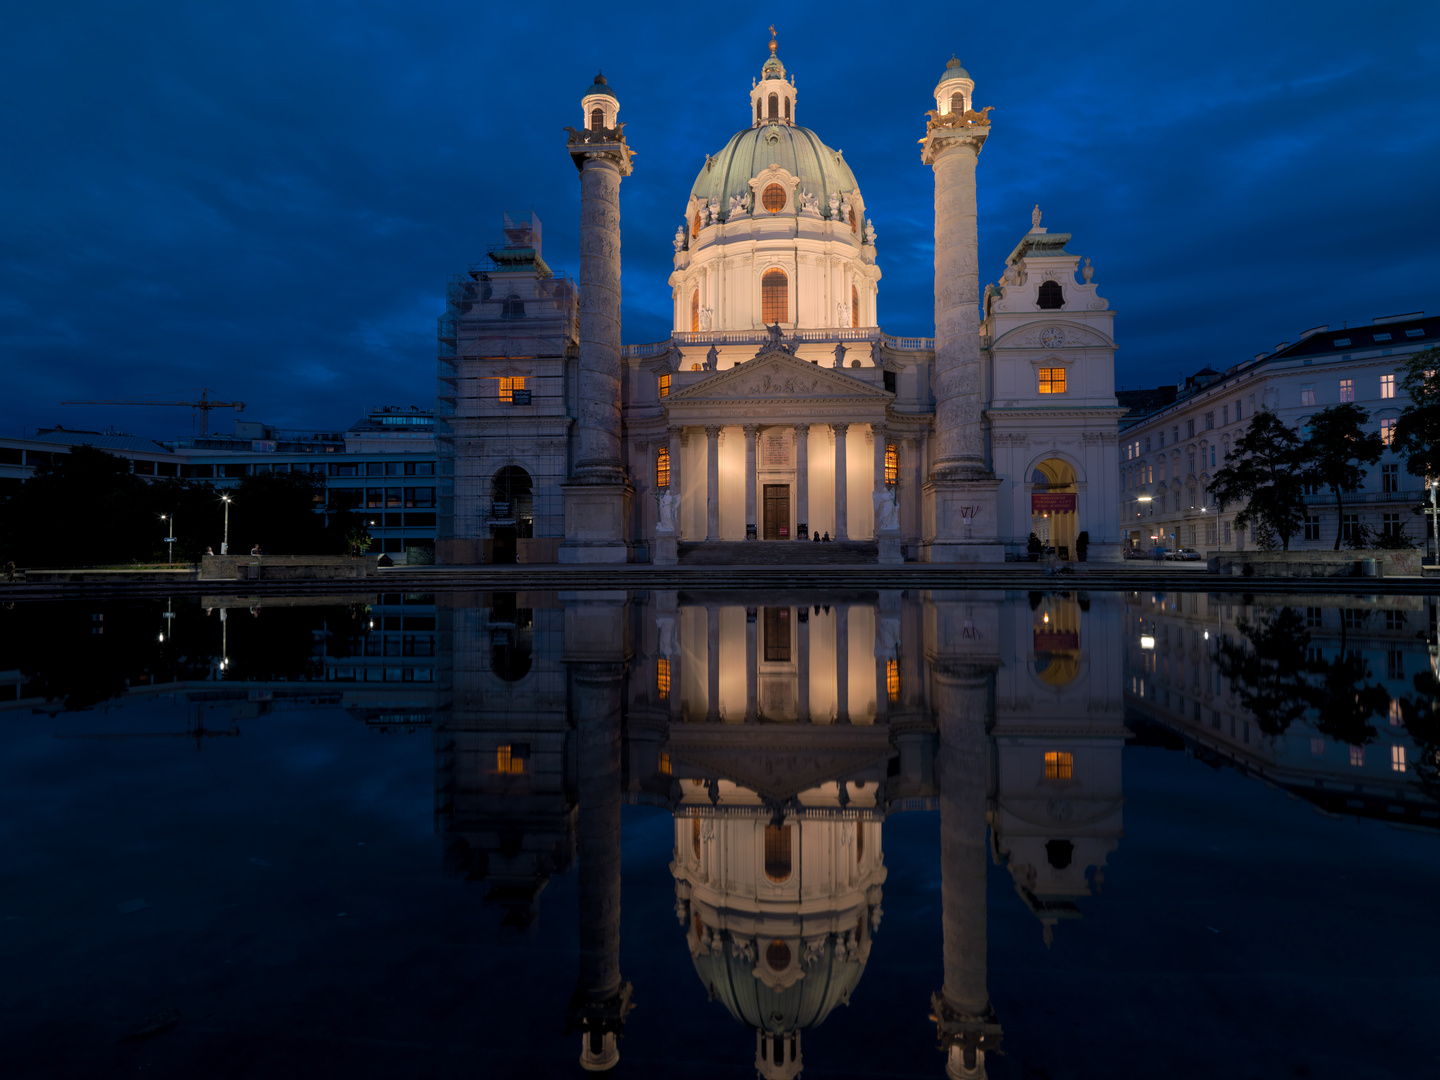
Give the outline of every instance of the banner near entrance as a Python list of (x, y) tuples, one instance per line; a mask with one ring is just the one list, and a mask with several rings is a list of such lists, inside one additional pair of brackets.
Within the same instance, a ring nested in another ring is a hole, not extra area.
[(1032, 493), (1032, 514), (1049, 513), (1075, 512), (1077, 508), (1077, 493)]

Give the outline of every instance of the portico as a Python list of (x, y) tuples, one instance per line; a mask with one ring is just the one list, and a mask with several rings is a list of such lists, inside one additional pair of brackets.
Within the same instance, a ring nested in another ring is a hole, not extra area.
[(894, 395), (861, 378), (796, 358), (784, 343), (765, 346), (756, 357), (671, 393), (663, 402), (669, 443), (669, 493), (679, 497), (676, 520), (681, 541), (769, 541), (806, 540), (828, 533), (833, 540), (871, 539), (875, 531), (872, 492), (885, 491), (886, 412)]

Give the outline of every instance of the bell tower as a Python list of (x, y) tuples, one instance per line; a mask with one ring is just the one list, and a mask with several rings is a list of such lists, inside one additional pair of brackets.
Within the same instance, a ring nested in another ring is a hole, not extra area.
[(795, 124), (795, 109), (797, 94), (793, 76), (787, 76), (785, 67), (777, 55), (778, 43), (775, 36), (775, 28), (772, 24), (770, 31), (772, 36), (769, 45), (770, 56), (763, 65), (760, 80), (752, 81), (751, 100), (752, 126), (759, 127), (773, 123), (789, 126)]

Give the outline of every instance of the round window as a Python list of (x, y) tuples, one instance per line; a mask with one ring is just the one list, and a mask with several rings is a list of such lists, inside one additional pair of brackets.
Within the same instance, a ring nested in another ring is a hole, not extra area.
[(789, 947), (784, 941), (776, 939), (769, 944), (766, 951), (766, 963), (773, 971), (782, 972), (790, 966), (791, 958), (791, 951)]
[(762, 194), (762, 204), (766, 210), (772, 213), (777, 213), (785, 206), (786, 200), (785, 192), (781, 184), (773, 183), (766, 186)]

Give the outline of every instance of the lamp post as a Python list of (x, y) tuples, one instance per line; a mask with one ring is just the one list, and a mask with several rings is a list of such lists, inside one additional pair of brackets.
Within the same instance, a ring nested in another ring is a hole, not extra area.
[(175, 541), (175, 516), (161, 514), (160, 519), (168, 523), (167, 530), (170, 534), (163, 539), (168, 544), (168, 554), (167, 558), (169, 566), (173, 566), (173, 545)]
[(224, 506), (224, 528), (221, 551), (222, 556), (228, 554), (228, 513), (232, 499), (229, 495), (221, 495)]

